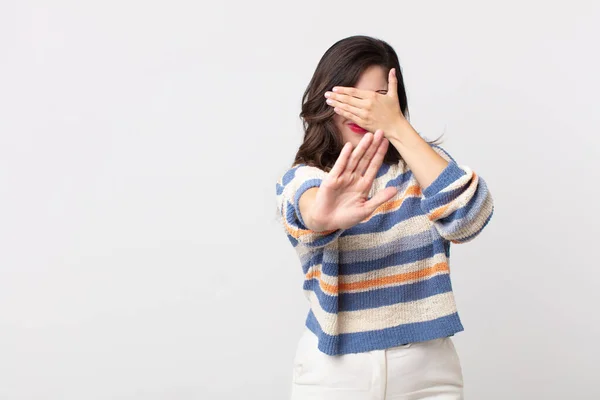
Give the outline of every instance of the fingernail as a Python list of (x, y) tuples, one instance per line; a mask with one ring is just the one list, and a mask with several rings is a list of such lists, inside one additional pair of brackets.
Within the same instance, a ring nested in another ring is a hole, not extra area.
[(330, 99), (327, 99), (326, 102), (327, 104), (331, 104), (334, 102)]
[(335, 87), (331, 90), (334, 92), (338, 91), (338, 89), (339, 88)]
[(325, 97), (330, 97), (331, 96), (331, 92), (326, 92), (325, 95)]

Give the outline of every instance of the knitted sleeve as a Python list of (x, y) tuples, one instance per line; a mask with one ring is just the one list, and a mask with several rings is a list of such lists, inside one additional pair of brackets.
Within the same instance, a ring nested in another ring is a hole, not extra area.
[(294, 246), (300, 243), (307, 246), (316, 248), (325, 246), (338, 238), (342, 230), (319, 232), (312, 231), (306, 227), (300, 213), (299, 204), (300, 197), (309, 189), (319, 187), (327, 173), (315, 167), (300, 165), (289, 169), (279, 180), (276, 185), (277, 202), (278, 212), (288, 237)]
[(493, 199), (484, 180), (468, 167), (464, 166), (459, 166), (451, 156), (441, 148), (437, 146), (432, 147), (450, 163), (434, 182), (423, 190), (423, 198), (421, 204), (423, 210), (429, 217), (442, 237), (455, 243), (463, 243), (474, 239), (488, 223), (493, 215), (494, 207)]

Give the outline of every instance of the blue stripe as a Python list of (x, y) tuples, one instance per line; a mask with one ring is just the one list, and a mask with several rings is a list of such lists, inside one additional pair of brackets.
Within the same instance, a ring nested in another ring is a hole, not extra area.
[(423, 190), (423, 195), (426, 197), (430, 197), (438, 193), (463, 176), (467, 173), (459, 167), (455, 162), (450, 162), (448, 165), (434, 181), (433, 183)]
[(456, 242), (461, 243), (465, 243), (470, 241), (479, 235), (488, 224), (490, 221), (492, 217), (494, 212), (494, 208), (493, 207), (490, 213), (490, 214), (481, 228), (474, 233), (464, 238), (457, 239)]
[(345, 231), (344, 236), (355, 235), (367, 233), (376, 233), (385, 231), (390, 229), (399, 223), (419, 215), (423, 215), (425, 214), (424, 210), (420, 207), (421, 199), (418, 197), (410, 197), (405, 199), (400, 208), (394, 211), (378, 214), (374, 216), (367, 222), (360, 223)]
[[(324, 258), (324, 252), (320, 251), (318, 252), (310, 252), (305, 258), (305, 262), (303, 262), (301, 266), (302, 268), (302, 272), (306, 275), (311, 267), (321, 264), (321, 263)], [(335, 263), (335, 259), (331, 259), (330, 262)], [(336, 272), (335, 276), (339, 275)]]
[(386, 185), (386, 187), (390, 187), (392, 186), (396, 187), (399, 186), (404, 183), (409, 182), (413, 175), (412, 171), (408, 170), (410, 171), (405, 172), (390, 180)]
[(328, 251), (334, 252), (339, 255), (340, 262), (345, 263), (363, 261), (369, 261), (373, 259), (387, 256), (391, 254), (397, 253), (399, 249), (408, 250), (421, 247), (433, 240), (432, 235), (433, 228), (416, 234), (408, 235), (406, 236), (398, 235), (392, 240), (388, 242), (379, 244), (374, 244), (373, 247), (353, 250), (352, 249), (341, 251), (338, 249), (325, 249), (326, 253)]
[(307, 229), (300, 219), (298, 213), (297, 215), (296, 210), (293, 205), (288, 202), (287, 204), (286, 202), (285, 216), (287, 223), (293, 227), (305, 230)]
[(406, 344), (426, 341), (451, 336), (464, 330), (463, 326), (457, 313), (446, 316), (429, 321), (416, 323), (406, 324), (384, 329), (364, 332), (343, 334), (332, 336), (323, 332), (314, 314), (310, 311), (306, 320), (306, 326), (319, 337), (318, 348), (327, 355), (334, 355), (355, 353), (386, 349)]
[(384, 162), (378, 171), (376, 178), (378, 178), (386, 174), (389, 170), (391, 165), (389, 164), (385, 164)]
[(287, 235), (288, 239), (294, 248), (298, 245), (299, 242), (292, 236), (288, 234)]
[(283, 192), (284, 188), (285, 187), (278, 183), (276, 185), (276, 192), (277, 196), (281, 195)]
[(425, 212), (429, 213), (436, 209), (449, 204), (458, 198), (467, 188), (467, 186), (462, 186), (447, 192), (442, 192), (438, 193), (432, 197), (424, 198), (421, 203), (422, 207)]
[(285, 186), (291, 182), (295, 176), (295, 174), (297, 170), (300, 166), (296, 166), (296, 167), (289, 169), (283, 176), (281, 180), (282, 180), (283, 187), (284, 186)]
[[(341, 274), (362, 273), (392, 266), (401, 265), (420, 260), (424, 260), (432, 257), (439, 253), (448, 255), (448, 248), (449, 242), (441, 236), (437, 230), (432, 228), (431, 233), (432, 241), (427, 245), (401, 251), (378, 258), (378, 248), (371, 249), (373, 256), (370, 260), (344, 263), (344, 252), (338, 251), (319, 251), (303, 257), (302, 270), (305, 275), (310, 267), (321, 264), (323, 273), (332, 276), (337, 276)], [(393, 263), (398, 261), (398, 265)]]
[[(322, 263), (322, 270), (325, 274), (333, 276), (340, 274), (345, 275), (363, 273), (377, 270), (389, 267), (407, 264), (426, 259), (431, 257), (438, 253), (443, 253), (445, 248), (443, 244), (445, 239), (441, 238), (436, 241), (418, 248), (402, 251), (374, 260), (349, 263), (340, 263), (336, 262), (330, 263), (325, 260)], [(374, 249), (374, 255), (376, 255), (376, 249)]]
[(346, 293), (341, 293), (337, 296), (333, 296), (323, 292), (319, 284), (318, 279), (305, 280), (303, 288), (306, 290), (312, 290), (316, 295), (323, 310), (332, 314), (345, 311), (354, 311), (375, 308), (424, 299), (436, 295), (452, 291), (451, 281), (448, 274), (443, 274), (421, 281), (397, 286), (374, 289), (362, 292)]
[(447, 225), (460, 219), (472, 220), (476, 218), (485, 203), (489, 193), (484, 181), (480, 181), (478, 187), (473, 195), (465, 205), (454, 211), (447, 216), (437, 221)]

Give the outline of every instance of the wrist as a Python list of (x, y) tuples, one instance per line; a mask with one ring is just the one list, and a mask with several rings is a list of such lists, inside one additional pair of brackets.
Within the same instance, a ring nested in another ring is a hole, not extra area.
[(418, 137), (418, 133), (414, 129), (410, 123), (404, 118), (400, 118), (387, 130), (389, 131), (384, 131), (385, 136), (393, 143), (394, 142), (401, 143), (412, 136), (417, 135)]
[(325, 222), (320, 219), (322, 218), (316, 218), (314, 217), (312, 212), (310, 212), (305, 218), (305, 226), (310, 230), (318, 233), (320, 232), (324, 232), (329, 230), (326, 225)]

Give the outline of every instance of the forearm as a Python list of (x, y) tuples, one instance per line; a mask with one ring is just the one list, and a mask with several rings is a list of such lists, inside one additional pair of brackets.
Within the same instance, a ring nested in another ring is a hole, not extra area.
[(412, 127), (408, 121), (404, 120), (397, 123), (394, 129), (389, 132), (385, 132), (387, 137), (390, 142), (398, 151), (413, 173), (420, 186), (424, 189), (431, 185), (448, 165), (448, 161), (438, 154)]

